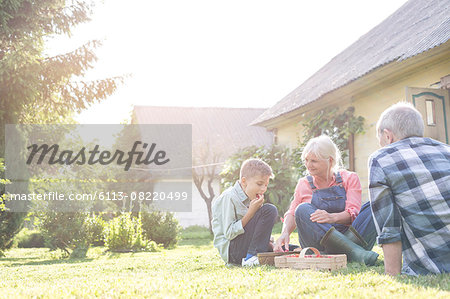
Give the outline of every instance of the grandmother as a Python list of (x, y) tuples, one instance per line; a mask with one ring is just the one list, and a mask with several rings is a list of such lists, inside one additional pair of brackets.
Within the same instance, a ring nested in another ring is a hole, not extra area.
[(376, 233), (372, 218), (370, 205), (369, 201), (361, 207), (361, 184), (357, 174), (341, 168), (341, 154), (334, 142), (326, 134), (309, 140), (302, 153), (302, 159), (306, 166), (309, 175), (300, 179), (296, 187), (294, 197), (289, 209), (285, 214), (283, 227), (281, 235), (276, 241), (273, 251), (283, 251), (285, 245), (289, 244), (290, 235), (297, 226), (301, 248), (312, 247), (328, 253), (345, 253), (350, 261), (354, 261), (371, 265), (377, 260), (378, 254), (371, 251), (376, 238)]

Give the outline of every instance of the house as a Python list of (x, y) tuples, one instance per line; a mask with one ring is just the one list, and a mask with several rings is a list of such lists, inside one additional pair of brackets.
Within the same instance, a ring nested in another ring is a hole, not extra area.
[(361, 178), (363, 188), (363, 201), (367, 200), (368, 158), (371, 153), (379, 148), (375, 130), (376, 123), (382, 111), (398, 101), (410, 101), (420, 110), (423, 115), (426, 128), (425, 135), (449, 144), (450, 134), (450, 109), (449, 100), (450, 78), (450, 0), (410, 0), (380, 24), (361, 37), (277, 103), (254, 120), (252, 124), (261, 126), (275, 132), (275, 138), (281, 144), (295, 146), (298, 137), (303, 135), (302, 120), (305, 114), (317, 112), (325, 107), (334, 106), (346, 108), (352, 105), (355, 109), (355, 115), (365, 117), (365, 134), (358, 134), (351, 142), (355, 152), (350, 158), (355, 170)]
[[(223, 163), (234, 153), (247, 146), (270, 146), (273, 142), (273, 133), (269, 132), (263, 128), (249, 125), (250, 122), (266, 110), (259, 108), (209, 108), (175, 107), (135, 106), (133, 112), (133, 123), (140, 124), (192, 124), (193, 169), (206, 171), (214, 169), (213, 191), (215, 196), (221, 195), (220, 182), (217, 176), (221, 170)], [(194, 225), (209, 226), (207, 206), (196, 186), (192, 182), (192, 212), (177, 212), (175, 215), (183, 227)], [(206, 181), (202, 187), (208, 196)]]

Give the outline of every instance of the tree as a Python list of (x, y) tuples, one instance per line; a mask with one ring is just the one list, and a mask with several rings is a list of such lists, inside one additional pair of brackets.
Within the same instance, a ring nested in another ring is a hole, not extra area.
[[(30, 123), (38, 124), (67, 122), (72, 113), (80, 111), (112, 94), (123, 78), (118, 77), (92, 81), (75, 80), (83, 77), (97, 59), (93, 51), (100, 45), (100, 41), (92, 41), (70, 52), (52, 57), (45, 57), (43, 50), (46, 38), (52, 35), (59, 34), (71, 35), (71, 31), (74, 26), (89, 21), (89, 16), (92, 12), (93, 5), (85, 1), (44, 0), (40, 1), (26, 0), (0, 1), (0, 157), (4, 156), (5, 145), (4, 140), (5, 124)], [(0, 235), (5, 236), (0, 241), (0, 250), (8, 248), (11, 244), (12, 236), (19, 230), (25, 213), (10, 213), (6, 211), (0, 211)], [(3, 186), (0, 192), (1, 199), (5, 191)]]
[(209, 142), (204, 142), (206, 143), (197, 144), (194, 148), (192, 175), (193, 181), (197, 189), (204, 200), (207, 207), (209, 223), (209, 229), (212, 234), (212, 227), (211, 223), (212, 217), (212, 202), (215, 196), (214, 188), (213, 184), (216, 178), (219, 178), (218, 171), (219, 173), (219, 163), (220, 159), (223, 155), (219, 146), (212, 147)]

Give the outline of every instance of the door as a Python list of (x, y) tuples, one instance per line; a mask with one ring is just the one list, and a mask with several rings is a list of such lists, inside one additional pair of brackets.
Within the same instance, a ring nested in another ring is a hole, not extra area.
[(406, 97), (407, 101), (412, 103), (421, 113), (424, 119), (424, 136), (433, 138), (442, 142), (449, 144), (450, 124), (450, 113), (449, 90), (445, 89), (415, 88), (413, 87), (406, 87)]

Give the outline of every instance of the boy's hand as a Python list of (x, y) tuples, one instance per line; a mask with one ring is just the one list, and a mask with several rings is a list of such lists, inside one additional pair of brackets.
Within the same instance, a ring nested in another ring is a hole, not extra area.
[(264, 197), (263, 195), (259, 195), (254, 199), (250, 201), (249, 210), (250, 211), (254, 214), (262, 205), (264, 202)]
[(242, 225), (244, 228), (246, 224), (247, 224), (257, 211), (262, 205), (264, 201), (264, 196), (256, 196), (258, 197), (250, 201), (250, 204), (247, 212), (241, 220), (242, 221)]

